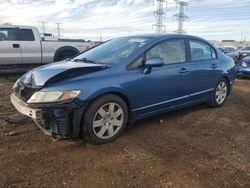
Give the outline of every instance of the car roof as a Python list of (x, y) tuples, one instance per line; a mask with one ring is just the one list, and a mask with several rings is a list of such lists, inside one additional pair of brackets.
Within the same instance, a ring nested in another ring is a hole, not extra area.
[(146, 34), (134, 35), (124, 36), (124, 38), (128, 37), (128, 38), (132, 37), (130, 38), (137, 38), (135, 37), (141, 38), (139, 37), (143, 38), (147, 37), (154, 38), (169, 38), (176, 37), (180, 37), (180, 36), (184, 38), (195, 38), (205, 40), (201, 38), (196, 36), (185, 34), (178, 34), (172, 33), (168, 33), (166, 34)]
[(19, 25), (5, 24), (0, 24), (0, 28), (21, 28), (30, 29), (34, 29), (37, 27), (27, 26)]
[(208, 43), (211, 44), (210, 42), (202, 38), (196, 36), (185, 34), (168, 33), (166, 34), (146, 34), (134, 35), (124, 36), (119, 38), (144, 38), (159, 39), (157, 40), (164, 39), (169, 39), (178, 37), (179, 39), (179, 37), (193, 39), (200, 40)]

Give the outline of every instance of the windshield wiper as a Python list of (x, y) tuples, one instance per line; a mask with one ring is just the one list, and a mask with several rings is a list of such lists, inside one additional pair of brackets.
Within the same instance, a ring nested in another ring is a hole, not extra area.
[(87, 63), (98, 64), (102, 64), (100, 63), (86, 58), (81, 58), (83, 59), (74, 59), (75, 62), (82, 61), (86, 62)]

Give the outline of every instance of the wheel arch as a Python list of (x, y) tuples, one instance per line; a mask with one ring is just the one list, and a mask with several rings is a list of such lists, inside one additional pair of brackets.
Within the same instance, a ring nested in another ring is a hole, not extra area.
[(54, 62), (59, 60), (56, 58), (60, 57), (60, 54), (65, 51), (72, 51), (76, 53), (77, 54), (81, 52), (75, 47), (71, 46), (64, 46), (59, 48), (58, 48), (55, 53), (54, 56)]
[(117, 96), (121, 98), (126, 104), (128, 109), (128, 122), (129, 124), (133, 123), (133, 118), (134, 120), (133, 116), (134, 118), (132, 111), (132, 103), (130, 99), (123, 92), (116, 90), (110, 90), (112, 91), (107, 91), (103, 92), (100, 94), (96, 94), (92, 96), (90, 101), (88, 103), (84, 111), (86, 111), (88, 108), (92, 103), (94, 101), (97, 99), (106, 95), (112, 94)]
[(229, 88), (228, 97), (230, 95), (231, 91), (231, 86), (229, 77), (227, 75), (223, 75), (220, 79), (225, 79), (227, 82)]

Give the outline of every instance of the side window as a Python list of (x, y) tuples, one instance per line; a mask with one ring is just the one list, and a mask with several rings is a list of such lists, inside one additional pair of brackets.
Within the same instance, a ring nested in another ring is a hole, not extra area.
[(9, 28), (0, 28), (0, 40), (11, 41), (15, 41), (16, 39), (15, 29)]
[(216, 57), (216, 53), (213, 48), (209, 45), (201, 41), (190, 40), (190, 44), (191, 54), (191, 60), (194, 61), (204, 60), (215, 59)]
[(128, 67), (131, 68), (135, 68), (140, 67), (143, 63), (143, 56), (142, 56), (138, 58)]
[(35, 39), (33, 32), (31, 29), (21, 29), (22, 41), (34, 41)]
[(155, 57), (160, 57), (164, 60), (165, 64), (169, 64), (180, 63), (187, 61), (186, 60), (185, 43), (183, 39), (179, 39), (177, 40), (173, 40), (165, 41), (157, 45), (151, 49), (146, 53), (146, 58)]

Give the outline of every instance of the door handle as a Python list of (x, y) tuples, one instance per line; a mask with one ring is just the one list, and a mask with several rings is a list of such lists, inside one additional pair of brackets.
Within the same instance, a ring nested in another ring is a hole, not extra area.
[(184, 74), (190, 72), (185, 68), (181, 68), (179, 71), (179, 73)]
[(211, 67), (213, 69), (215, 69), (219, 67), (215, 64), (212, 64)]
[(19, 48), (21, 46), (18, 44), (13, 44), (13, 48)]

